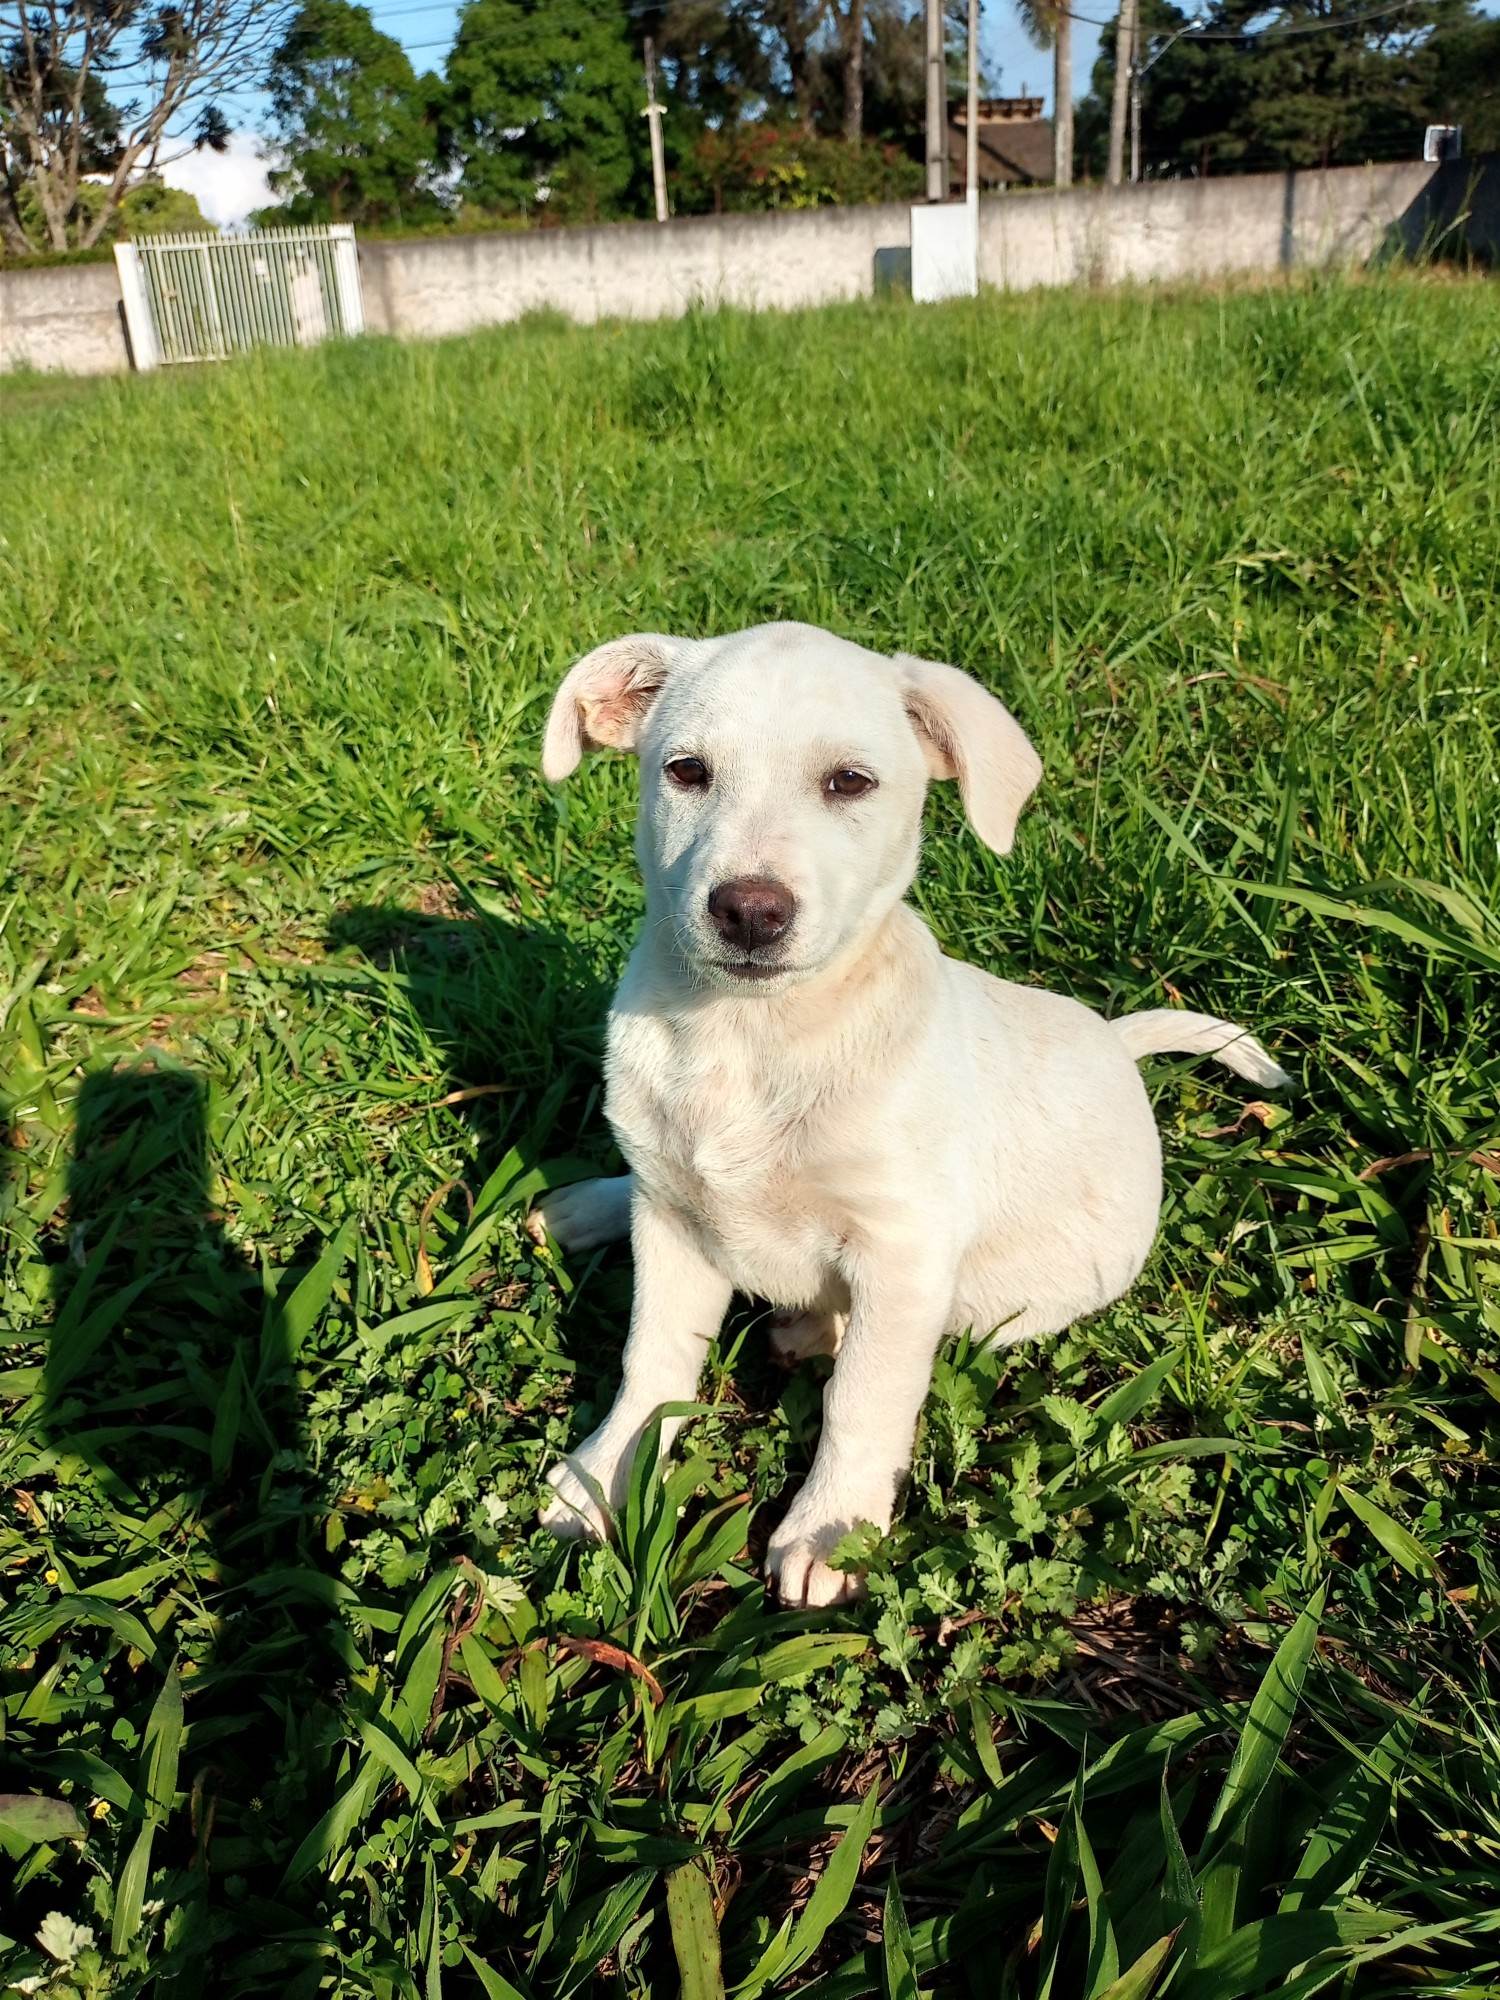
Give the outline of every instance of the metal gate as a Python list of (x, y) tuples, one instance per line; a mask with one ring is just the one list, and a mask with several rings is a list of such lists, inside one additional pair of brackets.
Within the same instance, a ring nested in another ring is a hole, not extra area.
[(220, 359), (258, 345), (310, 346), (328, 336), (362, 333), (364, 323), (354, 231), (351, 224), (254, 231), (234, 238), (211, 234), (145, 236), (114, 246), (128, 329), (136, 368), (147, 369), (166, 363)]

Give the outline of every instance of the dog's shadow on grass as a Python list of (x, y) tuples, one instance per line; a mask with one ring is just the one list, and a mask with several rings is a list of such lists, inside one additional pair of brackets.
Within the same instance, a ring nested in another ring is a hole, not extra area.
[[(156, 1653), (121, 1678), (122, 1650), (103, 1671), (109, 1699), (74, 1737), (74, 1746), (129, 1777), (153, 1755), (181, 1754), (171, 1791), (186, 1796), (187, 1810), (161, 1798), (151, 1861), (170, 1867), (181, 1904), (169, 1956), (178, 1976), (204, 1976), (224, 1948), (242, 1972), (258, 1956), (277, 1992), (312, 1993), (323, 1970), (274, 1908), (287, 1834), (315, 1818), (318, 1802), (298, 1792), (296, 1745), (316, 1688), (329, 1693), (343, 1668), (313, 1540), (323, 1512), (294, 1387), (277, 1349), (278, 1317), (253, 1258), (229, 1235), (213, 1205), (209, 1085), (197, 1072), (154, 1055), (87, 1074), (77, 1097), (38, 1427), (46, 1464), (67, 1502), (63, 1586), (76, 1606), (102, 1600), (143, 1613)], [(139, 1785), (127, 1800), (107, 1798), (95, 1848), (115, 1838), (115, 1927), (120, 1928), (124, 1858), (141, 1836), (144, 1806)], [(64, 1661), (83, 1644), (90, 1620), (59, 1628)], [(118, 1949), (152, 1923), (151, 1910), (126, 1915)], [(110, 1586), (122, 1563), (134, 1573), (128, 1596)], [(245, 1926), (246, 1899), (261, 1899), (262, 1922)], [(173, 1572), (170, 1592), (152, 1588), (162, 1568)]]
[[(601, 929), (583, 942), (547, 927), (515, 924), (463, 905), (455, 895), (440, 910), (414, 909), (388, 903), (346, 908), (335, 917), (324, 940), (343, 977), (356, 967), (367, 973), (369, 1004), (389, 1021), (388, 1043), (400, 1068), (382, 1078), (383, 1087), (399, 1086), (393, 1104), (402, 1120), (435, 1108), (462, 1125), (465, 1160), (458, 1169), (471, 1198), (506, 1155), (518, 1156), (523, 1174), (549, 1167), (559, 1183), (623, 1170), (602, 1113), (604, 1028), (610, 993), (629, 944), (619, 928)], [(618, 1312), (622, 1302), (611, 1285), (611, 1308)]]
[[(404, 1120), (430, 1105), (462, 1124), (464, 1159), (456, 1169), (471, 1197), (508, 1154), (517, 1155), (522, 1176), (546, 1167), (559, 1184), (623, 1169), (602, 1114), (604, 1029), (611, 991), (629, 947), (630, 924), (602, 925), (580, 937), (495, 916), (453, 893), (435, 892), (420, 909), (387, 902), (348, 907), (336, 914), (323, 940), (342, 977), (363, 970), (370, 1004), (390, 1021), (389, 1043), (410, 1072), (382, 1081), (401, 1083), (396, 1103)], [(630, 1270), (627, 1246), (594, 1253), (568, 1304), (569, 1344), (578, 1368), (575, 1401), (585, 1419), (614, 1390), (629, 1312)]]
[(602, 931), (591, 945), (545, 927), (506, 923), (455, 897), (439, 896), (433, 909), (413, 909), (389, 903), (347, 907), (332, 920), (324, 942), (332, 955), (358, 953), (387, 989), (393, 980), (438, 1056), (445, 1086), (441, 1093), (481, 1134), (523, 1136), (545, 1097), (556, 1101), (555, 1123), (570, 1127), (605, 1154), (609, 1141), (599, 1113), (603, 1030), (609, 995), (626, 947), (618, 930)]

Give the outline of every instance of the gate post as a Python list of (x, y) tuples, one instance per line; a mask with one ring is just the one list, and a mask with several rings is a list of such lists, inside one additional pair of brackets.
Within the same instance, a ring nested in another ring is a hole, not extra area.
[(114, 252), (132, 358), (136, 369), (144, 371), (156, 368), (161, 362), (160, 345), (138, 251), (132, 242), (115, 243)]
[(353, 224), (333, 224), (330, 229), (337, 283), (340, 325), (338, 330), (345, 335), (361, 334), (364, 330), (364, 319), (355, 231)]

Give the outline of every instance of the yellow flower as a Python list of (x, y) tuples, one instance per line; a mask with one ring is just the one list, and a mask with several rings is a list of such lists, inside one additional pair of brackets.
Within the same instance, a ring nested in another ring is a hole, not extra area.
[(108, 1801), (102, 1798), (96, 1798), (91, 1808), (91, 1816), (97, 1820), (102, 1820), (107, 1817), (111, 1809)]
[(54, 1568), (48, 1568), (44, 1573), (44, 1581), (49, 1585), (56, 1585), (59, 1581), (59, 1572)]

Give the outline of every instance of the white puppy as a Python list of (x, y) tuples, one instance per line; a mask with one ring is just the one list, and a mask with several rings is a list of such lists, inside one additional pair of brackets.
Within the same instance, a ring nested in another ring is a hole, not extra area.
[(735, 1289), (777, 1306), (784, 1350), (836, 1352), (814, 1466), (769, 1545), (768, 1569), (786, 1603), (821, 1606), (854, 1593), (858, 1582), (827, 1562), (841, 1536), (861, 1521), (888, 1527), (939, 1343), (966, 1327), (1008, 1342), (1053, 1332), (1119, 1298), (1138, 1274), (1153, 1242), (1161, 1196), (1159, 1139), (1135, 1059), (1156, 1051), (1210, 1053), (1264, 1089), (1287, 1080), (1250, 1034), (1191, 1012), (1148, 1011), (1111, 1024), (1071, 999), (1003, 982), (946, 956), (903, 898), (914, 876), (927, 780), (956, 778), (974, 832), (1003, 854), (1042, 768), (1022, 729), (996, 698), (958, 669), (902, 655), (889, 659), (810, 627), (782, 624), (700, 642), (643, 634), (605, 644), (572, 667), (551, 707), (542, 762), (548, 780), (564, 780), (594, 745), (640, 752), (641, 798), (637, 842), (648, 912), (609, 1013), (606, 1114), (632, 1172), (549, 1195), (533, 1223), (582, 1249), (631, 1233), (636, 1287), (620, 1392), (604, 1423), (548, 1477), (556, 1493), (542, 1518), (555, 1532), (606, 1534), (642, 1433), (661, 1405), (693, 1400), (703, 1362)]

